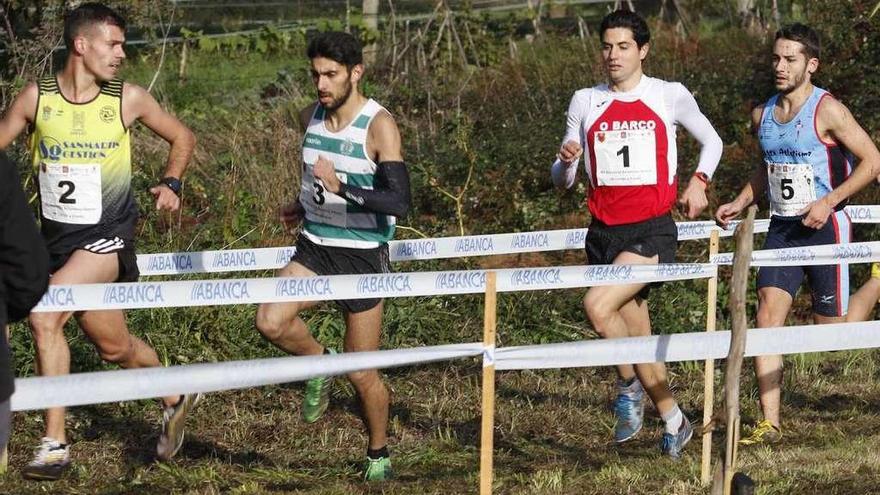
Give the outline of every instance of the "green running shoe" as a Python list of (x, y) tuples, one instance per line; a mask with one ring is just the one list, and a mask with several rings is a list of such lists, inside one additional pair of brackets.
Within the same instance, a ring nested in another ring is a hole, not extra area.
[[(308, 380), (306, 383), (305, 393), (303, 398), (302, 411), (303, 420), (307, 423), (313, 423), (319, 420), (326, 410), (329, 404), (329, 398), (332, 381), (332, 377), (318, 377)], [(328, 348), (329, 354), (334, 355), (337, 353), (333, 350)]]
[(375, 459), (367, 457), (364, 469), (364, 481), (367, 482), (392, 480), (393, 474), (390, 458), (388, 457), (382, 457)]

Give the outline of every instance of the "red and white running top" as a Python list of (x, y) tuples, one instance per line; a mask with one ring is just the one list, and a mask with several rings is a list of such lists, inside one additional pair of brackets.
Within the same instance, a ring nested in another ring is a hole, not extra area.
[[(574, 140), (579, 142), (584, 150), (585, 170), (589, 178), (591, 192), (588, 198), (588, 207), (593, 217), (608, 225), (635, 223), (666, 214), (675, 202), (677, 191), (676, 171), (677, 167), (676, 127), (680, 124), (699, 141), (702, 147), (697, 171), (712, 177), (721, 156), (723, 143), (709, 121), (701, 112), (692, 94), (681, 84), (643, 76), (638, 85), (628, 93), (611, 91), (607, 84), (579, 90), (574, 94), (568, 110), (566, 134), (563, 143)], [(568, 167), (557, 159), (551, 168), (554, 185), (569, 188), (575, 183), (578, 160)]]

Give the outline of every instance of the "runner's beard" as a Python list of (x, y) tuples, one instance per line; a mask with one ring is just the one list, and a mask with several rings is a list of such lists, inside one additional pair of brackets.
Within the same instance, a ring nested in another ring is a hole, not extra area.
[(328, 111), (333, 111), (345, 104), (351, 95), (353, 88), (353, 86), (349, 80), (344, 89), (343, 95), (339, 98), (333, 99), (330, 103), (326, 105), (322, 104), (323, 108)]
[(784, 94), (788, 94), (801, 86), (803, 82), (806, 78), (806, 69), (802, 74), (793, 75), (788, 79), (789, 84), (785, 87), (780, 89), (779, 91)]

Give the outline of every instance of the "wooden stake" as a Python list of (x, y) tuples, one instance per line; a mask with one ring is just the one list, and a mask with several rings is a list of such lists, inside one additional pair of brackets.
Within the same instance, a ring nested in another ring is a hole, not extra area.
[(486, 274), (486, 288), (484, 308), (484, 346), (489, 350), (484, 352), (482, 394), (482, 425), (481, 434), (480, 495), (488, 495), (492, 494), (493, 472), (493, 464), (495, 384), (494, 350), (496, 338), (496, 317), (497, 311), (496, 288), (496, 273), (491, 271)]
[[(705, 486), (709, 484), (710, 478), (712, 439), (712, 422), (714, 399), (714, 359), (707, 359), (705, 363), (704, 386), (704, 408), (702, 434), (703, 438), (702, 449), (701, 476), (701, 483)], [(717, 282), (717, 276), (708, 279), (706, 328), (706, 332), (714, 332), (716, 328)], [(718, 253), (719, 239), (719, 233), (717, 229), (713, 229), (710, 236), (709, 253), (710, 260)]]
[(726, 447), (722, 480), (722, 491), (713, 486), (713, 492), (721, 491), (725, 495), (730, 495), (732, 488), (732, 481), (735, 471), (740, 422), (739, 409), (740, 378), (747, 333), (746, 292), (750, 272), (749, 268), (753, 245), (753, 234), (756, 206), (750, 206), (747, 217), (737, 228), (735, 236), (736, 244), (730, 293), (730, 308), (732, 323), (731, 342), (726, 364), (725, 377)]

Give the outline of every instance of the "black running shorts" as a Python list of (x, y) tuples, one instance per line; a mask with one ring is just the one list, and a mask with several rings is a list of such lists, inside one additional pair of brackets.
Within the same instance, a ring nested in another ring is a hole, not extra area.
[(50, 252), (50, 273), (54, 273), (59, 270), (66, 264), (73, 252), (79, 249), (98, 254), (117, 254), (119, 273), (115, 282), (136, 282), (139, 276), (134, 242), (124, 240), (118, 237), (95, 239), (85, 242), (70, 251), (59, 253)]
[[(594, 218), (589, 226), (585, 242), (585, 248), (588, 264), (592, 265), (613, 264), (616, 257), (623, 252), (630, 252), (645, 257), (659, 256), (659, 263), (674, 263), (677, 246), (677, 227), (669, 214), (636, 223), (610, 226)], [(652, 283), (645, 286), (638, 294), (643, 299), (647, 298), (651, 287), (661, 283)]]
[[(377, 248), (361, 249), (317, 245), (304, 235), (300, 235), (296, 243), (296, 251), (290, 260), (300, 264), (317, 274), (323, 276), (331, 275), (391, 273), (388, 245), (384, 244)], [(338, 300), (334, 301), (347, 313), (357, 313), (369, 310), (377, 306), (383, 300), (380, 298), (366, 299)]]

